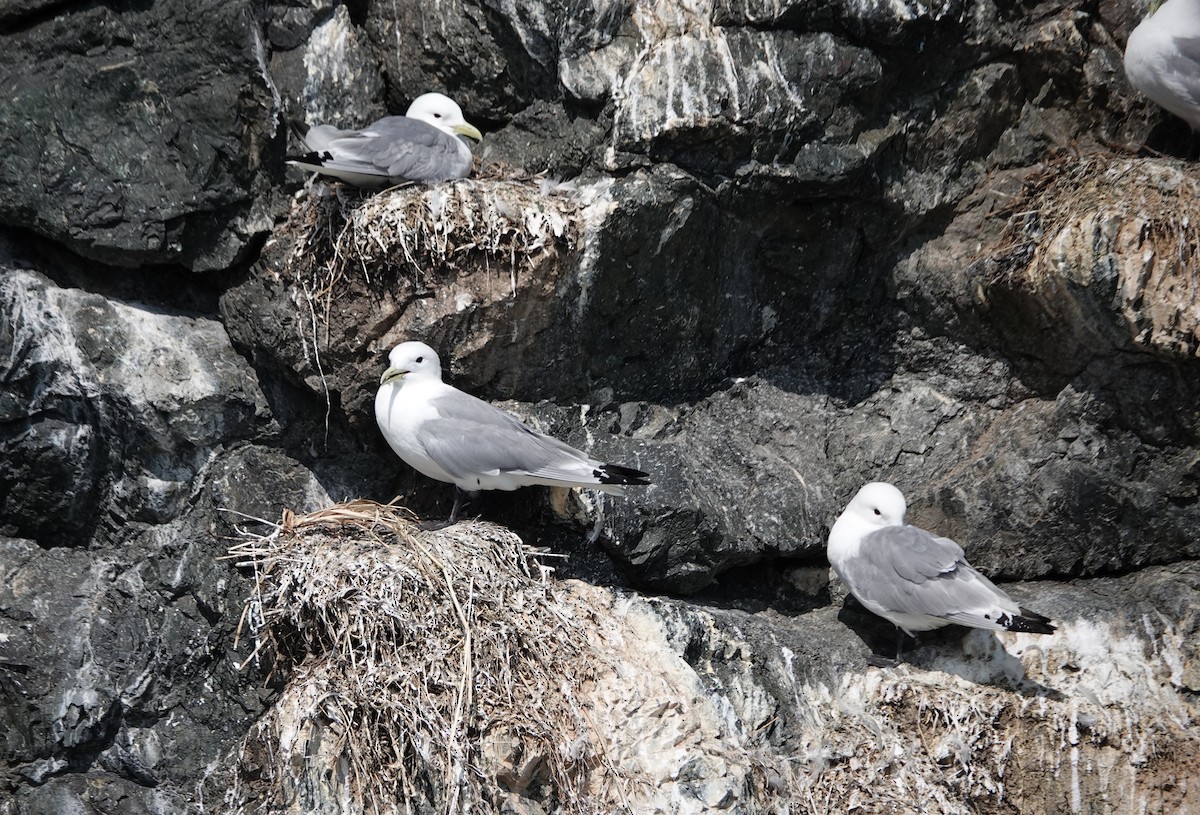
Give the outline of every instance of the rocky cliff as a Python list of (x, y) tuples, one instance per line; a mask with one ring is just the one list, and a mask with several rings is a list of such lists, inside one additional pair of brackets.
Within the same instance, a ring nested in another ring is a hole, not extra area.
[[(628, 1), (455, 0), (439, 3), (70, 3), (0, 0), (0, 142), (0, 814), (78, 813), (449, 811), (1180, 813), (1199, 807), (1200, 400), (1197, 177), (1187, 129), (1133, 94), (1121, 71), (1121, 47), (1143, 10), (1116, 3)], [(441, 351), (452, 381), (580, 447), (651, 472), (655, 485), (619, 500), (530, 490), (485, 496), (458, 536), (423, 538), (390, 513), (382, 525), (335, 508), (394, 497), (419, 515), (445, 515), (451, 492), (402, 466), (378, 436), (370, 404), (387, 349), (420, 338)], [(1053, 637), (952, 632), (930, 638), (896, 670), (869, 668), (864, 657), (893, 643), (892, 627), (861, 610), (829, 576), (823, 544), (832, 520), (865, 480), (891, 480), (909, 495), (911, 521), (960, 540), (974, 564), (1061, 627)], [(285, 169), (289, 119), (361, 126), (429, 89), (451, 94), (485, 133), (473, 179), (365, 194)], [(389, 593), (418, 571), (445, 602), (410, 644), (393, 622), (424, 610)], [(451, 666), (401, 686), (355, 658), (376, 648), (406, 665)], [(437, 724), (425, 742), (396, 734), (401, 712)], [(503, 598), (524, 598), (507, 624)]]

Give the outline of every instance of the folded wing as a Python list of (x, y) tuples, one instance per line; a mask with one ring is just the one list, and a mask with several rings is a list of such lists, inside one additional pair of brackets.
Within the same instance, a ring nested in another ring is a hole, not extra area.
[(464, 479), (477, 475), (508, 475), (538, 483), (563, 486), (604, 486), (609, 492), (620, 492), (620, 485), (648, 483), (647, 475), (638, 470), (605, 464), (558, 440), (535, 431), (507, 413), (465, 393), (455, 391), (435, 399), (432, 404), (438, 416), (423, 423), (421, 433), (426, 452), (433, 461), (454, 477)]

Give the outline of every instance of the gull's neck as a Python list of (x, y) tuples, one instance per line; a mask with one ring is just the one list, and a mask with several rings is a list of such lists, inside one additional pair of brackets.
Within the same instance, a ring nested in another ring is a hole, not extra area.
[(871, 522), (856, 513), (846, 511), (837, 519), (830, 532), (827, 550), (827, 556), (834, 568), (840, 571), (840, 567), (845, 561), (858, 555), (864, 537), (889, 525)]

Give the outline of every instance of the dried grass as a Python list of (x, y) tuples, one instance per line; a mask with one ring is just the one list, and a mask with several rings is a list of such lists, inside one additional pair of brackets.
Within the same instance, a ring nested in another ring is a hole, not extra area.
[(1169, 160), (1117, 159), (1107, 153), (1084, 156), (1065, 154), (1046, 163), (1027, 179), (1020, 193), (997, 215), (1008, 222), (998, 246), (992, 250), (1010, 282), (1027, 281), (1052, 249), (1051, 240), (1066, 229), (1093, 220), (1097, 211), (1113, 218), (1141, 218), (1146, 222), (1141, 230), (1146, 241), (1162, 255), (1189, 262), (1200, 249), (1200, 181), (1191, 175), (1187, 164)]
[(291, 237), (291, 247), (282, 264), (282, 275), (300, 286), (309, 298), (322, 304), (325, 315), (344, 286), (359, 280), (370, 286), (391, 288), (401, 280), (419, 295), (454, 274), (498, 269), (511, 279), (514, 293), (519, 272), (575, 246), (579, 237), (579, 203), (572, 187), (537, 179), (467, 179), (430, 186), (410, 185), (372, 194), (341, 186), (320, 185), (294, 200), (285, 233)]
[(1021, 344), (1048, 331), (1057, 332), (1051, 346), (1072, 365), (1071, 355), (1143, 350), (1173, 358), (1189, 359), (1200, 355), (1200, 280), (1194, 272), (1200, 252), (1200, 176), (1192, 165), (1167, 159), (1137, 159), (1095, 155), (1050, 162), (1026, 182), (1023, 189), (998, 216), (1006, 219), (1003, 232), (983, 254), (977, 299), (1002, 303), (1011, 313), (1003, 325)]
[(440, 532), (422, 532), (403, 509), (356, 500), (301, 517), (288, 515), (269, 535), (248, 537), (229, 551), (240, 567), (252, 570), (255, 585), (239, 630), (255, 637), (255, 656), (289, 681), (279, 700), (247, 737), (225, 810), (240, 813), (273, 811), (434, 812), (499, 812), (508, 793), (532, 797), (569, 812), (602, 811), (581, 796), (590, 769), (602, 763), (576, 694), (598, 665), (581, 626), (540, 563), (516, 536), (494, 525), (468, 522)]

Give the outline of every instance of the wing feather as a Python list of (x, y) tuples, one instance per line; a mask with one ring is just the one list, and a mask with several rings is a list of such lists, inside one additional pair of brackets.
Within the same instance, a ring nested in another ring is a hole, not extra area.
[(602, 464), (558, 440), (535, 431), (511, 415), (468, 394), (456, 391), (432, 400), (438, 418), (428, 420), (421, 428), (427, 455), (454, 477), (462, 478), (474, 474), (513, 473), (564, 481), (597, 480), (592, 474)]
[(459, 139), (425, 122), (404, 116), (391, 116), (383, 118), (360, 130), (340, 130), (327, 125), (312, 127), (304, 137), (308, 147), (322, 157), (322, 169), (386, 178), (395, 181), (405, 180), (430, 182), (463, 177), (469, 174), (471, 167), (471, 153)]
[(937, 536), (914, 526), (896, 526), (880, 529), (864, 537), (858, 556), (844, 566), (848, 583), (855, 587), (860, 600), (897, 614), (921, 614), (973, 626), (1000, 629), (1005, 627), (996, 621), (1001, 612), (1013, 615), (1021, 613), (1018, 606), (989, 580), (965, 561), (962, 548), (951, 539)]

